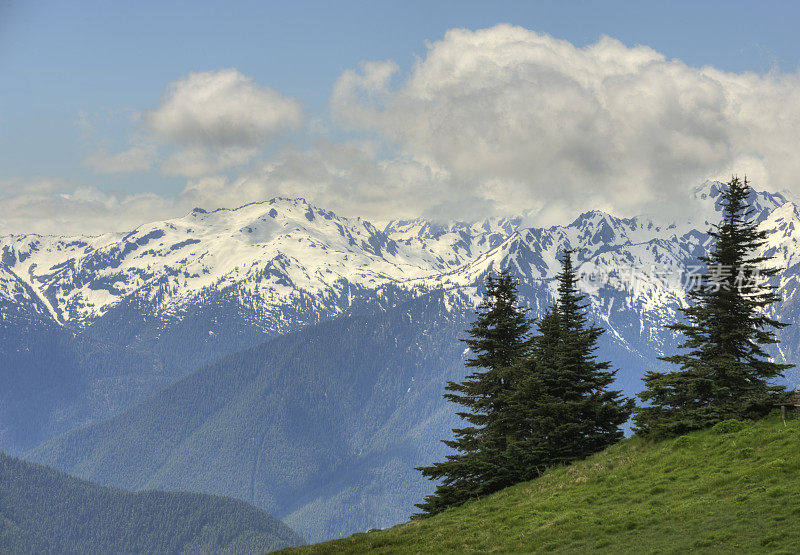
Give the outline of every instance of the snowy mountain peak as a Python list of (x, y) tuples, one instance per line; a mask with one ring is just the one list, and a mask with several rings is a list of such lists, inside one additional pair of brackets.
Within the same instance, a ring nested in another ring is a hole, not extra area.
[[(711, 223), (716, 220), (716, 215), (722, 211), (721, 195), (727, 184), (717, 181), (708, 180), (692, 191), (692, 198), (698, 207), (702, 208), (705, 221)], [(785, 204), (788, 200), (783, 194), (752, 190), (748, 200), (753, 210), (756, 220), (760, 222), (774, 210)]]
[(773, 257), (772, 265), (782, 269), (790, 268), (800, 263), (800, 208), (794, 202), (787, 202), (772, 212), (760, 225), (759, 229), (767, 231), (768, 237), (764, 255)]
[(696, 200), (704, 200), (711, 197), (713, 199), (718, 197), (721, 191), (725, 186), (725, 184), (719, 181), (713, 180), (707, 180), (703, 183), (693, 188), (692, 193), (692, 197)]
[[(585, 212), (568, 225), (545, 228), (522, 228), (525, 218), (489, 219), (471, 223), (461, 222), (435, 223), (421, 218), (391, 222), (382, 230), (363, 219), (342, 217), (297, 198), (275, 198), (230, 209), (206, 210), (198, 207), (182, 217), (143, 225), (128, 233), (78, 237), (19, 235), (0, 237), (0, 301), (35, 304), (35, 313), (50, 313), (56, 321), (77, 328), (84, 328), (119, 305), (138, 302), (158, 318), (180, 318), (182, 312), (212, 299), (224, 298), (242, 308), (258, 325), (277, 331), (291, 325), (289, 313), (313, 313), (316, 319), (348, 310), (359, 297), (379, 296), (391, 289), (418, 293), (441, 288), (474, 288), (489, 273), (506, 267), (533, 283), (550, 281), (559, 269), (558, 259), (564, 249), (578, 248), (577, 261), (609, 268), (632, 267), (681, 266), (702, 255), (709, 239), (706, 229), (718, 220), (718, 199), (723, 183), (708, 182), (695, 190), (694, 215), (687, 215), (685, 222), (664, 224), (647, 217), (624, 219), (596, 210)], [(796, 206), (780, 195), (758, 192), (752, 199), (763, 227), (772, 230), (769, 251), (783, 267), (800, 262), (800, 220)], [(652, 292), (649, 303), (659, 302)]]
[(427, 261), (400, 249), (394, 240), (365, 220), (338, 217), (332, 212), (314, 207), (302, 199), (276, 198), (265, 202), (248, 204), (234, 209), (194, 210), (182, 217), (146, 224), (127, 234), (108, 235), (97, 238), (46, 238), (20, 236), (0, 238), (0, 252), (4, 253), (4, 264), (26, 278), (31, 286), (52, 303), (59, 320), (83, 327), (127, 298), (147, 299), (155, 311), (172, 315), (209, 291), (228, 291), (264, 308), (279, 302), (288, 302), (297, 291), (326, 295), (341, 295), (343, 286), (375, 287), (380, 283), (428, 274), (433, 271)]

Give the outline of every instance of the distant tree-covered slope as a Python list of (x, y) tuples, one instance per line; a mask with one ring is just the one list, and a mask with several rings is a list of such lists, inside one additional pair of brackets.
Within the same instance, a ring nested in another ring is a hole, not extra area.
[(209, 552), (242, 553), (258, 553), (303, 543), (302, 538), (283, 523), (258, 508), (238, 500), (196, 493), (151, 491), (136, 493), (96, 485), (64, 474), (53, 469), (0, 454), (0, 553), (188, 553)]
[(99, 483), (131, 489), (177, 489), (227, 495), (253, 503), (285, 521), (309, 539), (329, 538), (377, 526), (387, 526), (405, 519), (430, 487), (413, 468), (443, 455), (440, 438), (454, 423), (451, 408), (440, 402), (445, 381), (462, 378), (464, 345), (457, 340), (466, 326), (462, 318), (448, 318), (441, 294), (428, 296), (388, 312), (326, 322), (267, 342), (224, 358), (178, 381), (110, 420), (54, 438), (30, 454), (29, 458)]
[(74, 333), (41, 314), (21, 310), (0, 297), (0, 451), (19, 456), (52, 436), (98, 420), (102, 420), (177, 379), (168, 373), (156, 355), (142, 348), (121, 346), (104, 340)]

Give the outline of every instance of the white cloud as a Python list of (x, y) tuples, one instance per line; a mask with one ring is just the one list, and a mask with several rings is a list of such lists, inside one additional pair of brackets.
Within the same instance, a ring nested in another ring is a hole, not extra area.
[(798, 163), (791, 150), (800, 140), (800, 81), (797, 75), (730, 74), (711, 68), (695, 69), (644, 46), (630, 48), (607, 36), (584, 48), (519, 27), (500, 25), (483, 31), (450, 30), (441, 41), (430, 43), (427, 54), (397, 86), (399, 68), (391, 62), (365, 63), (359, 72), (345, 70), (334, 88), (331, 104), (336, 119), (350, 130), (374, 132), (396, 146), (402, 155), (447, 175), (452, 185), (441, 190), (439, 212), (448, 213), (449, 198), (459, 199), (453, 210), (463, 209), (464, 199), (489, 204), (502, 214), (526, 207), (541, 209), (541, 222), (550, 223), (593, 206), (627, 214), (670, 204), (683, 190), (712, 176), (748, 173), (766, 188), (794, 187)]
[[(173, 216), (183, 208), (174, 200), (161, 197), (153, 193), (134, 195), (114, 194), (100, 191), (93, 188), (77, 188), (57, 178), (39, 178), (32, 180), (16, 180), (0, 183), (0, 233), (80, 234), (85, 233), (94, 234), (112, 231), (127, 231), (145, 222)], [(70, 193), (58, 192), (71, 189)]]
[[(266, 200), (275, 196), (301, 197), (346, 216), (359, 216), (377, 220), (381, 220), (392, 214), (410, 213), (421, 214), (438, 201), (438, 193), (439, 179), (429, 168), (414, 161), (400, 158), (381, 160), (376, 158), (370, 144), (318, 140), (312, 148), (287, 147), (267, 161), (258, 162), (234, 179), (214, 176), (191, 180), (180, 196), (184, 205), (211, 207), (240, 205), (249, 202)], [(408, 195), (411, 189), (417, 194)]]
[(233, 147), (215, 149), (199, 147), (190, 147), (178, 151), (169, 156), (161, 165), (162, 172), (167, 175), (176, 175), (196, 178), (213, 174), (231, 168), (247, 164), (258, 152), (257, 148)]
[[(284, 96), (268, 87), (261, 86), (235, 69), (226, 69), (221, 71), (194, 72), (168, 85), (162, 102), (157, 108), (142, 112), (127, 110), (118, 111), (136, 126), (127, 148), (119, 152), (111, 152), (104, 146), (94, 149), (85, 159), (85, 164), (98, 173), (125, 173), (148, 170), (157, 165), (165, 175), (178, 175), (194, 178), (215, 173), (246, 164), (265, 146), (281, 136), (302, 126), (304, 118), (300, 104), (297, 100)], [(97, 132), (93, 118), (81, 111), (77, 124), (89, 138), (96, 136)], [(103, 120), (120, 114), (103, 114)]]
[[(126, 229), (144, 221), (182, 214), (194, 206), (228, 207), (281, 195), (302, 197), (343, 214), (380, 220), (410, 216), (468, 219), (538, 210), (534, 224), (564, 223), (585, 209), (598, 208), (621, 215), (682, 210), (687, 190), (708, 178), (728, 178), (732, 173), (747, 174), (758, 188), (799, 191), (800, 160), (794, 151), (800, 142), (800, 76), (796, 74), (730, 74), (711, 67), (693, 68), (644, 46), (629, 47), (607, 36), (583, 48), (524, 28), (500, 25), (483, 31), (450, 30), (442, 40), (430, 43), (426, 54), (405, 72), (393, 61), (363, 62), (357, 70), (344, 70), (333, 89), (330, 104), (333, 122), (312, 117), (306, 125), (299, 103), (257, 83), (233, 69), (190, 74), (169, 85), (160, 107), (134, 114), (135, 127), (127, 150), (113, 155), (101, 150), (86, 161), (99, 171), (130, 171), (147, 167), (148, 160), (164, 174), (188, 176), (186, 189), (173, 200), (150, 195), (120, 197), (93, 190), (75, 191), (67, 195), (30, 188), (13, 195), (0, 184), (0, 227), (38, 231), (51, 224), (31, 220), (51, 217), (72, 229)], [(300, 129), (307, 147), (276, 139)]]
[(112, 154), (103, 148), (99, 148), (87, 156), (84, 162), (97, 173), (126, 173), (149, 170), (154, 164), (157, 154), (157, 149), (155, 143), (149, 143), (142, 144), (137, 144), (131, 145), (127, 150)]
[(226, 69), (220, 71), (194, 72), (170, 85), (161, 106), (145, 114), (145, 122), (159, 136), (181, 146), (199, 146), (207, 148), (252, 147), (258, 146), (290, 130), (299, 128), (303, 120), (302, 108), (297, 100), (282, 95), (267, 87), (261, 86), (235, 69)]

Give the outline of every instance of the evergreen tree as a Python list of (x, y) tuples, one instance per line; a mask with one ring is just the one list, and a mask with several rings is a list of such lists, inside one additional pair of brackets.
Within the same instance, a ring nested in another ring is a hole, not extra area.
[(778, 274), (778, 270), (761, 268), (771, 258), (754, 254), (766, 243), (767, 233), (759, 230), (747, 201), (751, 191), (747, 181), (734, 177), (722, 193), (723, 220), (710, 233), (715, 242), (708, 256), (700, 259), (707, 267), (696, 288), (688, 292), (693, 305), (683, 310), (684, 321), (668, 327), (684, 335), (685, 341), (679, 346), (690, 352), (661, 358), (681, 367), (672, 373), (647, 372), (645, 379), (646, 389), (639, 396), (651, 406), (638, 409), (636, 417), (637, 433), (656, 437), (675, 435), (710, 426), (725, 419), (753, 418), (767, 413), (783, 389), (769, 383), (793, 365), (773, 363), (762, 346), (778, 343), (773, 330), (787, 325), (767, 316), (766, 309), (780, 299), (773, 286), (766, 285), (762, 280)]
[(569, 463), (599, 451), (623, 438), (620, 426), (631, 416), (634, 401), (622, 397), (619, 391), (608, 390), (617, 372), (610, 370), (610, 363), (596, 361), (597, 341), (605, 330), (587, 323), (585, 297), (577, 289), (577, 275), (572, 263), (571, 251), (566, 251), (562, 262), (563, 268), (559, 276), (558, 298), (554, 306), (543, 316), (538, 325), (538, 334), (533, 341), (532, 356), (520, 363), (516, 373), (521, 378), (511, 400), (516, 428), (511, 436), (516, 440), (507, 450), (508, 465), (516, 470), (518, 481), (534, 479), (547, 467)]
[(452, 430), (456, 439), (442, 441), (457, 452), (447, 456), (445, 461), (418, 468), (426, 478), (434, 480), (442, 479), (434, 493), (417, 506), (428, 514), (434, 514), (464, 501), (496, 491), (514, 483), (509, 471), (503, 463), (508, 437), (508, 400), (517, 380), (512, 370), (518, 360), (527, 356), (530, 348), (530, 320), (518, 303), (515, 280), (505, 271), (496, 276), (487, 277), (484, 300), (478, 308), (476, 320), (468, 332), (469, 338), (464, 340), (473, 355), (466, 363), (466, 367), (477, 369), (461, 382), (448, 382), (445, 398), (467, 408), (457, 414), (470, 425)]

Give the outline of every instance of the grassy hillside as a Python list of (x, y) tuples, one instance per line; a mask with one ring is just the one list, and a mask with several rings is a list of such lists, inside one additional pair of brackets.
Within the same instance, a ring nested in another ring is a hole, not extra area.
[(759, 422), (737, 426), (724, 423), (713, 429), (654, 444), (634, 437), (580, 463), (548, 472), (540, 479), (521, 484), (428, 519), (414, 521), (385, 530), (359, 534), (341, 540), (290, 550), (286, 553), (437, 552), (486, 551), (625, 552), (682, 553), (691, 550), (698, 552), (774, 552), (797, 553), (800, 545), (800, 416), (783, 423), (779, 417), (773, 416)]
[(302, 543), (302, 539), (286, 525), (257, 508), (237, 500), (194, 493), (153, 491), (134, 493), (100, 486), (74, 478), (43, 466), (26, 462), (0, 454), (0, 553), (191, 553), (204, 552), (257, 553)]

